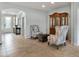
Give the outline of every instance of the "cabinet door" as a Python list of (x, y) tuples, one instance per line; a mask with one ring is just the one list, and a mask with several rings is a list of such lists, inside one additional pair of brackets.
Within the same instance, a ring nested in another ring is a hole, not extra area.
[(68, 17), (66, 17), (65, 21), (66, 19), (66, 25), (68, 25)]
[(56, 17), (55, 22), (56, 26), (60, 26), (60, 18), (58, 17)]
[(55, 18), (53, 18), (52, 23), (53, 21), (52, 25), (53, 23), (53, 27), (55, 27)]
[(50, 20), (50, 27), (51, 29), (53, 25), (52, 24), (53, 22), (51, 17)]
[(65, 25), (65, 18), (63, 16), (61, 19), (61, 25)]

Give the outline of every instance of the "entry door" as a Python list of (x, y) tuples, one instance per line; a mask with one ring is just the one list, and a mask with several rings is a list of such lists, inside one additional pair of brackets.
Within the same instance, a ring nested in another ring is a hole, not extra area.
[(12, 24), (12, 18), (8, 16), (6, 17), (4, 17), (4, 32), (9, 33), (13, 31)]

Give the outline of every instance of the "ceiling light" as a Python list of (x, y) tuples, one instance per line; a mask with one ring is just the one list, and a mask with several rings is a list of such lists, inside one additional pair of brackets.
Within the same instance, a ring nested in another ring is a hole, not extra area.
[(51, 0), (51, 4), (54, 4), (53, 0), (52, 2)]
[(45, 8), (47, 6), (43, 5), (42, 4), (42, 8)]

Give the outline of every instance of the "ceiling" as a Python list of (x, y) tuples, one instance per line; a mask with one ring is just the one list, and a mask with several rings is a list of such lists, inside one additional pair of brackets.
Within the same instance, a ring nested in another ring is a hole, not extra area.
[[(68, 5), (71, 3), (69, 2), (54, 2), (54, 4), (52, 4), (49, 2), (7, 2), (5, 3), (12, 4), (22, 6), (35, 9), (46, 11), (48, 11), (50, 9), (56, 8)], [(42, 8), (42, 4), (43, 5), (47, 6), (44, 8)]]
[(6, 9), (2, 10), (2, 14), (7, 14), (16, 15), (21, 12), (23, 12), (21, 10), (14, 8), (16, 9), (12, 8), (14, 9), (11, 8), (10, 9)]

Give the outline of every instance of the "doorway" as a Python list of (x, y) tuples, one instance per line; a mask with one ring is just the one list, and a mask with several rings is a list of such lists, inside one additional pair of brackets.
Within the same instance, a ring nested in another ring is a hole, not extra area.
[(4, 20), (3, 27), (3, 32), (6, 33), (12, 33), (13, 32), (12, 23), (13, 25), (12, 18), (11, 16), (5, 16), (3, 22)]

